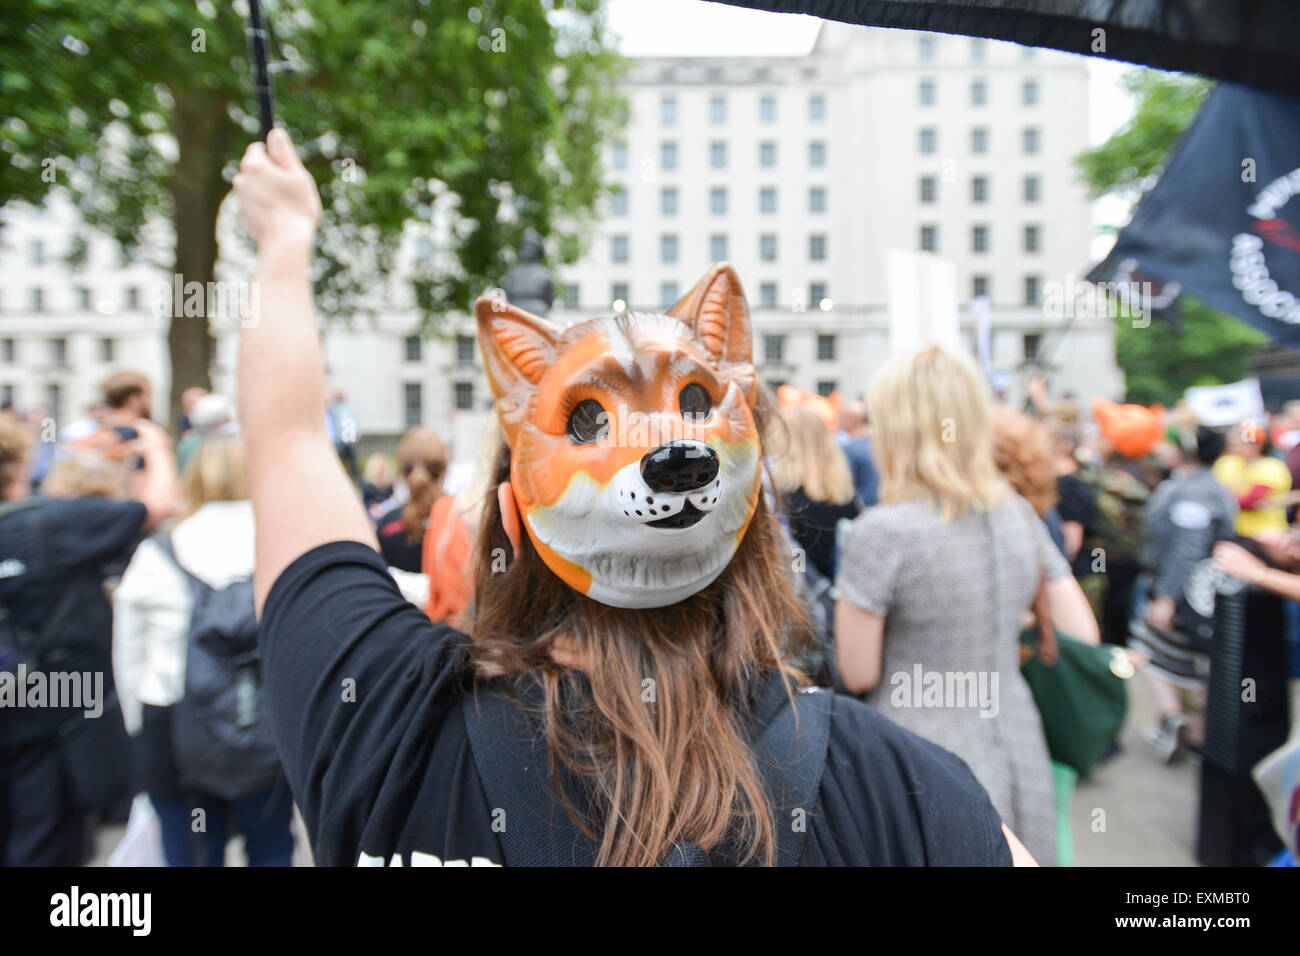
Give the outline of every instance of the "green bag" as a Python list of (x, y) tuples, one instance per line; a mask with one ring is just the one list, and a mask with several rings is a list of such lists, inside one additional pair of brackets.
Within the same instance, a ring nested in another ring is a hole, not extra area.
[[(1035, 656), (1023, 665), (1021, 671), (1030, 688), (1040, 713), (1050, 754), (1053, 759), (1074, 769), (1081, 776), (1086, 776), (1101, 758), (1123, 725), (1127, 710), (1127, 689), (1124, 682), (1135, 673), (1126, 651), (1112, 645), (1091, 645), (1057, 632), (1058, 661), (1049, 668)], [(1031, 629), (1021, 634), (1021, 642), (1034, 647), (1037, 642), (1037, 632)]]

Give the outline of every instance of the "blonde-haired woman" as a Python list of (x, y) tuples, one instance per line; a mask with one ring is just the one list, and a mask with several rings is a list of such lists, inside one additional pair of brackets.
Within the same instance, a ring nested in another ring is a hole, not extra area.
[[(234, 816), (244, 837), (249, 865), (290, 865), (293, 847), (291, 830), (292, 798), (283, 777), (233, 799), (185, 788), (173, 762), (170, 708), (184, 697), (189, 636), (196, 592), (192, 579), (218, 592), (251, 578), (254, 565), (254, 529), (242, 441), (232, 426), (205, 437), (192, 454), (182, 477), (183, 515), (167, 536), (145, 539), (136, 551), (114, 595), (113, 669), (127, 728), (134, 738), (133, 756), (138, 787), (147, 793), (159, 816), (165, 858), (169, 866), (223, 865), (229, 815)], [(190, 830), (193, 811), (202, 808), (206, 818), (206, 833), (197, 835)]]
[(402, 501), (394, 500), (393, 504), (377, 521), (378, 538), (382, 554), (389, 566), (406, 572), (419, 573), (421, 568), (425, 530), (433, 506), (443, 494), (443, 483), (448, 465), (448, 448), (442, 438), (430, 428), (416, 427), (407, 432), (399, 443), (397, 450), (400, 477), (407, 493)]
[(934, 347), (893, 358), (880, 370), (867, 395), (880, 480), (880, 504), (859, 516), (846, 540), (838, 578), (840, 592), (835, 625), (837, 661), (844, 683), (897, 723), (949, 749), (966, 762), (989, 793), (1003, 819), (1042, 864), (1055, 861), (1055, 813), (1053, 780), (1040, 718), (1018, 667), (1021, 614), (1032, 604), (1042, 577), (1056, 583), (1069, 575), (1068, 567), (1031, 505), (1009, 488), (994, 464), (988, 388), (969, 363), (944, 349)]
[(769, 462), (775, 485), (780, 494), (791, 533), (811, 564), (827, 578), (834, 579), (837, 555), (836, 530), (840, 519), (853, 519), (862, 510), (856, 496), (848, 459), (820, 414), (809, 405), (795, 405), (782, 409), (787, 441), (782, 453), (771, 456)]

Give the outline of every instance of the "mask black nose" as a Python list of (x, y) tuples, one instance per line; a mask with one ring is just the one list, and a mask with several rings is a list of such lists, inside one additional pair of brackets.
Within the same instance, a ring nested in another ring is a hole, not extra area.
[(646, 454), (640, 462), (640, 471), (646, 483), (652, 490), (661, 492), (684, 493), (694, 491), (707, 485), (715, 479), (719, 470), (718, 456), (711, 446), (699, 441), (682, 440), (667, 443)]

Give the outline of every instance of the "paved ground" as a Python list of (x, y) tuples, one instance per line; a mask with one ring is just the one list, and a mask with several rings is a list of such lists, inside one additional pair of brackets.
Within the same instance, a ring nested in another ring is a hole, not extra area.
[(1184, 759), (1169, 767), (1158, 762), (1141, 738), (1141, 732), (1154, 723), (1154, 707), (1141, 679), (1130, 680), (1130, 713), (1121, 736), (1123, 751), (1095, 770), (1092, 779), (1078, 783), (1071, 811), (1076, 866), (1194, 866), (1199, 792), (1199, 767)]

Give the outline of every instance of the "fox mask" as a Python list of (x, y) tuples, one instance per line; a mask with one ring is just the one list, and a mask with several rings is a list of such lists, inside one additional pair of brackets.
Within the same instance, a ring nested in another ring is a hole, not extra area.
[(626, 312), (562, 328), (491, 297), (476, 302), (479, 343), (511, 455), (511, 491), (529, 537), (545, 564), (569, 586), (603, 604), (624, 608), (666, 607), (701, 591), (722, 573), (737, 549), (754, 512), (760, 490), (760, 443), (752, 412), (755, 390), (749, 308), (732, 267), (718, 264), (667, 314)]

